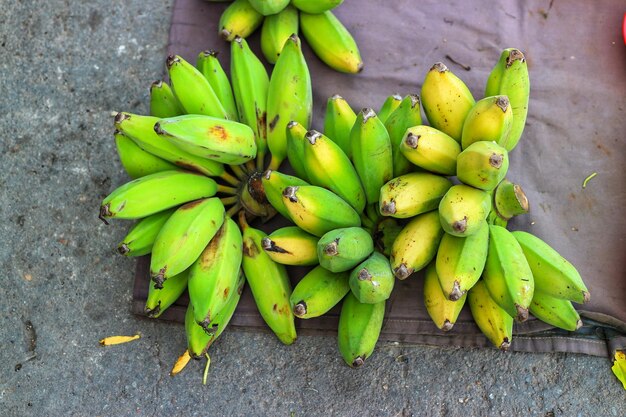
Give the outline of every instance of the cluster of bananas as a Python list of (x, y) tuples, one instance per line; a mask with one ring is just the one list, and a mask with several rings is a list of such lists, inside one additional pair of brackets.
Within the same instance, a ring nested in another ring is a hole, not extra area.
[(296, 34), (301, 30), (304, 37), (316, 55), (327, 65), (337, 71), (348, 73), (357, 73), (362, 70), (363, 64), (358, 47), (352, 35), (331, 10), (341, 4), (344, 0), (235, 0), (223, 13), (219, 22), (218, 34), (226, 41), (232, 41), (237, 37), (246, 38), (262, 25), (261, 34), (261, 50), (267, 61), (273, 64), (277, 61), (285, 41), (292, 34)]

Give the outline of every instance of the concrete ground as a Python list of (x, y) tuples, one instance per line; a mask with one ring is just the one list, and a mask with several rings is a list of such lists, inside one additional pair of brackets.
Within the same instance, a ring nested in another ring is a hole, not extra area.
[[(0, 7), (1, 94), (0, 119), (2, 172), (0, 176), (0, 267), (4, 286), (0, 294), (0, 414), (4, 416), (257, 415), (286, 416), (316, 415), (435, 416), (626, 416), (625, 392), (611, 372), (609, 359), (569, 354), (504, 354), (494, 350), (447, 349), (381, 343), (363, 370), (352, 370), (342, 363), (333, 337), (301, 337), (293, 347), (281, 346), (273, 335), (228, 330), (212, 349), (212, 363), (207, 386), (201, 385), (202, 362), (194, 362), (175, 379), (168, 376), (172, 363), (185, 347), (184, 331), (180, 325), (137, 318), (129, 313), (135, 261), (116, 256), (113, 249), (127, 228), (120, 222), (106, 228), (97, 218), (98, 201), (126, 179), (115, 154), (110, 113), (113, 109), (147, 113), (148, 85), (162, 74), (172, 0), (154, 0), (150, 2), (53, 0), (34, 3), (1, 0)], [(142, 333), (140, 341), (109, 348), (99, 347), (98, 340), (105, 335)]]

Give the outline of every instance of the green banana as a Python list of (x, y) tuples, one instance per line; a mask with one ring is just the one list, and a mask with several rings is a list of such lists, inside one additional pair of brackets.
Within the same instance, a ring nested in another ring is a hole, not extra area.
[(508, 350), (512, 340), (513, 318), (504, 310), (499, 306), (491, 296), (483, 280), (479, 280), (468, 292), (468, 300), (471, 312), (475, 322), (483, 334), (498, 348), (504, 351)]
[(444, 196), (452, 186), (452, 182), (446, 178), (442, 176), (430, 173), (421, 172), (419, 173), (409, 173), (395, 178), (383, 185), (380, 190), (379, 211), (384, 216), (391, 216), (397, 218), (409, 218), (422, 213), (436, 209)]
[(286, 127), (287, 151), (287, 158), (297, 177), (306, 181), (308, 180), (304, 163), (304, 151), (307, 129), (299, 123), (295, 121), (290, 121)]
[(246, 38), (256, 30), (263, 22), (264, 16), (260, 13), (250, 4), (249, 0), (236, 0), (225, 9), (220, 18), (218, 26), (218, 35), (226, 41), (231, 42), (237, 37)]
[(292, 0), (290, 3), (298, 9), (306, 13), (314, 14), (318, 14), (332, 9), (336, 7), (341, 4), (344, 0)]
[(395, 276), (399, 279), (403, 280), (407, 278), (412, 274), (426, 267), (436, 255), (440, 241), (444, 233), (439, 220), (439, 216), (436, 209), (416, 216), (404, 227), (395, 240), (391, 248), (390, 263)]
[(401, 95), (396, 94), (388, 96), (378, 112), (377, 115), (380, 121), (384, 124), (387, 119), (391, 113), (397, 109), (401, 103), (403, 99)]
[(255, 216), (262, 217), (265, 221), (272, 217), (276, 214), (276, 210), (268, 202), (262, 182), (263, 175), (257, 171), (253, 171), (240, 187), (239, 201), (245, 210), (250, 214)]
[(452, 329), (465, 303), (467, 295), (466, 292), (455, 301), (451, 301), (442, 289), (435, 265), (435, 262), (431, 262), (426, 269), (425, 274), (423, 294), (424, 292), (424, 303), (427, 311), (436, 326), (443, 331), (448, 331)]
[(489, 248), (486, 262), (482, 277), (489, 292), (496, 303), (519, 322), (525, 321), (528, 317), (528, 310), (533, 296), (534, 286), (534, 281), (532, 272), (520, 245), (512, 234), (504, 227), (489, 224)]
[(291, 305), (295, 316), (302, 319), (318, 317), (326, 313), (341, 301), (350, 290), (348, 282), (349, 276), (349, 272), (334, 273), (329, 271), (321, 266), (317, 266), (307, 273), (298, 283), (294, 288), (290, 298)]
[(411, 94), (406, 96), (395, 110), (390, 114), (385, 122), (385, 126), (388, 131), (392, 148), (394, 176), (395, 177), (408, 173), (413, 170), (413, 166), (406, 158), (399, 149), (407, 129), (422, 124), (419, 96)]
[(160, 118), (168, 117), (172, 117), (184, 114), (184, 111), (169, 85), (163, 81), (156, 81), (152, 83), (150, 90), (150, 115)]
[(508, 135), (501, 145), (510, 152), (516, 146), (520, 139), (524, 129), (527, 116), (530, 91), (530, 84), (527, 63), (524, 55), (520, 50), (513, 48), (506, 48), (501, 54), (498, 62), (493, 69), (488, 78), (485, 91), (485, 96), (504, 95), (508, 97), (512, 111), (512, 124)]
[(350, 270), (370, 255), (374, 249), (372, 237), (369, 232), (360, 227), (346, 227), (332, 230), (324, 234), (317, 243), (317, 257), (321, 266), (332, 272), (341, 272)]
[(299, 123), (305, 128), (309, 127), (312, 115), (312, 91), (310, 74), (306, 62), (302, 53), (300, 39), (293, 33), (287, 40), (272, 72), (268, 88), (267, 103), (267, 144), (272, 156), (270, 169), (278, 169), (283, 160), (287, 157), (287, 141), (286, 126), (291, 120)]
[(283, 10), (276, 14), (265, 17), (262, 27), (261, 36), (261, 50), (267, 61), (272, 64), (275, 64), (282, 50), (286, 40), (290, 35), (298, 33), (299, 27), (298, 10), (289, 4)]
[(266, 236), (262, 231), (250, 227), (245, 220), (245, 214), (242, 210), (239, 217), (243, 235), (243, 269), (259, 312), (266, 323), (282, 343), (290, 346), (297, 338), (295, 326), (294, 317), (291, 307), (290, 298), (292, 290), (285, 266), (274, 262), (262, 248), (261, 240)]
[(455, 236), (466, 237), (476, 233), (485, 223), (488, 215), (491, 209), (491, 197), (489, 193), (463, 184), (451, 186), (439, 203), (439, 212), (442, 226), (446, 232)]
[(264, 250), (271, 259), (276, 262), (285, 265), (314, 265), (318, 264), (317, 247), (318, 237), (312, 235), (308, 233), (296, 226), (288, 226), (274, 230), (270, 235), (263, 238), (261, 243)]
[(461, 141), (463, 125), (466, 117), (474, 105), (475, 101), (470, 91), (463, 81), (454, 74), (443, 63), (437, 62), (430, 70), (427, 74), (422, 85), (421, 92), (421, 98), (425, 113), (431, 126), (445, 133), (453, 138), (460, 143)]
[(385, 300), (376, 304), (370, 304), (360, 303), (356, 297), (350, 291), (344, 299), (339, 319), (338, 330), (338, 346), (341, 354), (345, 362), (352, 367), (358, 367), (362, 366), (367, 358), (372, 354), (379, 337), (382, 328), (385, 311)]
[(318, 57), (326, 64), (337, 71), (348, 73), (359, 73), (363, 68), (363, 64), (358, 47), (354, 39), (348, 30), (335, 16), (331, 11), (326, 11), (318, 14), (300, 13), (300, 27), (303, 35), (311, 48)]
[(289, 218), (297, 225), (304, 230), (316, 236), (322, 236), (333, 229), (346, 227), (361, 226), (361, 220), (359, 215), (351, 206), (338, 196), (329, 190), (317, 186), (307, 185), (301, 186), (289, 186), (283, 189), (283, 203), (289, 214)]
[(282, 10), (289, 5), (290, 0), (248, 0), (253, 8), (254, 8), (260, 13), (265, 16), (274, 15), (278, 13)]
[(456, 174), (457, 168), (457, 157), (461, 152), (461, 147), (457, 141), (445, 133), (431, 127), (422, 125), (412, 127), (408, 128), (399, 146), (399, 150), (405, 158), (415, 165), (423, 169), (439, 174), (452, 176)]
[(387, 300), (390, 296), (394, 286), (395, 278), (390, 265), (389, 259), (384, 255), (378, 252), (373, 252), (370, 256), (354, 268), (350, 274), (349, 283), (351, 291), (361, 303), (375, 304)]
[(536, 291), (533, 296), (529, 309), (531, 314), (538, 319), (546, 323), (559, 328), (570, 331), (575, 331), (580, 328), (583, 324), (578, 313), (569, 300), (558, 298)]
[(283, 201), (283, 193), (286, 188), (290, 186), (296, 186), (309, 185), (307, 182), (297, 177), (288, 175), (277, 171), (267, 170), (262, 177), (262, 183), (267, 201), (284, 217), (291, 220), (291, 217)]
[(508, 171), (509, 163), (508, 152), (502, 147), (494, 142), (479, 141), (472, 144), (466, 148), (458, 155), (456, 171), (458, 179), (462, 182), (473, 187), (487, 191), (493, 190), (505, 177)]
[[(228, 119), (238, 121), (239, 119), (233, 92), (230, 82), (218, 58), (218, 52), (213, 50), (209, 50), (198, 53), (196, 63), (196, 68), (202, 73), (209, 83), (216, 95), (218, 99), (224, 108)], [(161, 117), (171, 117), (176, 115), (174, 115)]]
[(223, 224), (225, 216), (225, 210), (219, 198), (214, 197), (188, 203), (178, 208), (162, 227), (153, 245), (150, 267), (150, 275), (157, 288), (162, 287), (164, 281), (188, 268), (196, 261), (207, 245)]
[(182, 295), (187, 287), (188, 277), (188, 270), (186, 270), (172, 277), (163, 283), (163, 287), (159, 289), (150, 281), (149, 286), (148, 295), (144, 309), (144, 313), (149, 317), (153, 318), (157, 318)]
[(531, 269), (537, 291), (541, 292), (554, 297), (573, 301), (580, 304), (587, 303), (590, 299), (590, 294), (581, 277), (575, 267), (545, 242), (539, 238), (527, 232), (521, 231), (514, 231), (512, 234), (521, 247), (524, 255)]
[(503, 95), (497, 95), (486, 97), (476, 102), (468, 114), (463, 125), (461, 144), (463, 149), (478, 141), (492, 141), (497, 143), (502, 146), (509, 135), (513, 119), (512, 109), (510, 105), (508, 97)]
[(350, 142), (352, 150), (352, 160), (364, 190), (367, 203), (372, 204), (379, 201), (381, 187), (393, 178), (393, 158), (389, 135), (384, 125), (371, 108), (364, 108), (358, 115), (351, 133)]
[(133, 226), (125, 237), (118, 245), (117, 249), (120, 254), (133, 257), (145, 255), (151, 252), (155, 240), (160, 230), (167, 220), (175, 210), (174, 208), (162, 211), (148, 216), (140, 220)]
[(377, 250), (384, 254), (386, 256), (390, 256), (393, 243), (402, 229), (402, 225), (397, 222), (394, 218), (387, 217), (377, 222), (373, 234), (373, 239)]
[(506, 220), (508, 220), (517, 215), (528, 213), (529, 209), (529, 203), (527, 197), (519, 184), (515, 184), (505, 179), (504, 179), (497, 186), (494, 193), (493, 204), (498, 216)]
[(178, 170), (177, 166), (170, 163), (141, 149), (132, 139), (119, 132), (114, 133), (116, 147), (120, 161), (126, 172), (133, 180), (144, 176), (163, 171), (172, 170)]
[(339, 146), (350, 159), (351, 157), (352, 148), (350, 143), (351, 131), (355, 123), (357, 116), (345, 99), (339, 95), (336, 94), (329, 98), (327, 102), (324, 120), (324, 134)]

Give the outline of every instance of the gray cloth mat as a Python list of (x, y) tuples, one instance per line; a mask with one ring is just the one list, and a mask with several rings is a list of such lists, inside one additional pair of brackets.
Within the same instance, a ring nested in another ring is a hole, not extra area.
[[(518, 147), (510, 155), (509, 179), (521, 184), (530, 200), (531, 212), (511, 222), (509, 228), (530, 231), (548, 242), (577, 267), (591, 292), (591, 303), (579, 307), (585, 325), (576, 332), (560, 331), (533, 318), (516, 326), (511, 350), (533, 352), (574, 352), (606, 357), (619, 348), (626, 348), (626, 281), (624, 247), (626, 192), (624, 168), (626, 120), (626, 48), (621, 37), (622, 1), (492, 1), (451, 2), (396, 0), (392, 2), (347, 0), (334, 11), (357, 39), (366, 67), (359, 75), (340, 74), (325, 66), (303, 41), (303, 48), (312, 76), (314, 99), (313, 127), (321, 131), (326, 100), (336, 92), (346, 98), (355, 110), (365, 107), (378, 108), (389, 94), (419, 93), (424, 75), (435, 62), (441, 61), (463, 79), (477, 99), (482, 98), (486, 79), (504, 47), (517, 47), (526, 54), (531, 78), (531, 94), (526, 131)], [(446, 346), (485, 347), (491, 346), (472, 321), (467, 305), (451, 332), (443, 333), (430, 321), (422, 301), (422, 274), (418, 273), (405, 281), (398, 281), (388, 307), (381, 338), (388, 341)], [(201, 49), (219, 50), (221, 64), (229, 71), (229, 45), (217, 37), (217, 21), (228, 3), (210, 3), (200, 0), (177, 0), (174, 7), (168, 51), (193, 62)], [(256, 331), (268, 331), (259, 314), (249, 291), (245, 291), (230, 326)], [(336, 334), (338, 307), (322, 318), (296, 321), (300, 334)], [(138, 259), (132, 310), (142, 315), (148, 287), (148, 257)], [(166, 320), (183, 321), (187, 294), (161, 316)], [(261, 57), (258, 31), (248, 39), (254, 51)], [(264, 225), (253, 225), (268, 231), (284, 223), (275, 219)], [(301, 268), (289, 268), (294, 284), (305, 271)], [(598, 173), (583, 190), (582, 181), (594, 171)]]

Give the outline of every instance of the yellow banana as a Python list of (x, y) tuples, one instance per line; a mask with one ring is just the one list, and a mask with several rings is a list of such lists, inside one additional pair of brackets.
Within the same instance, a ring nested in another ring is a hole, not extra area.
[(162, 288), (157, 288), (150, 280), (147, 300), (144, 308), (144, 312), (148, 317), (157, 318), (182, 295), (187, 287), (188, 277), (188, 269), (172, 277), (164, 282)]
[(170, 87), (166, 82), (161, 81), (157, 81), (152, 84), (150, 90), (150, 115), (160, 118), (168, 117), (172, 117), (184, 114), (184, 110), (182, 109), (178, 100)]
[(233, 41), (237, 37), (246, 38), (256, 30), (263, 22), (264, 16), (260, 13), (250, 4), (249, 0), (235, 0), (232, 4), (227, 7), (220, 17), (218, 28), (218, 35), (223, 39), (229, 42)]
[(145, 255), (151, 252), (155, 240), (161, 228), (175, 210), (173, 207), (172, 209), (162, 211), (148, 216), (142, 219), (133, 226), (125, 237), (118, 245), (117, 249), (120, 254), (133, 257)]
[(505, 177), (508, 171), (509, 163), (508, 152), (502, 147), (494, 142), (479, 141), (472, 144), (466, 148), (458, 155), (456, 171), (457, 177), (461, 182), (479, 189), (487, 191), (492, 191)]
[(261, 36), (261, 49), (267, 61), (272, 64), (276, 63), (279, 56), (288, 37), (298, 33), (299, 25), (298, 10), (291, 5), (287, 5), (283, 10), (276, 14), (265, 17), (262, 27)]
[[(202, 73), (209, 83), (216, 95), (218, 99), (224, 108), (228, 119), (238, 121), (239, 118), (231, 85), (227, 75), (218, 59), (218, 52), (213, 50), (208, 50), (199, 53), (196, 62), (196, 68)], [(171, 117), (175, 115), (169, 116), (160, 116), (163, 117)]]
[(428, 126), (420, 125), (408, 128), (399, 146), (399, 150), (405, 158), (415, 165), (425, 170), (439, 174), (452, 176), (456, 174), (457, 168), (457, 158), (461, 151), (461, 148), (458, 142), (446, 134), (438, 130)]
[(358, 367), (362, 366), (367, 358), (371, 356), (379, 337), (382, 328), (385, 311), (385, 300), (376, 304), (370, 304), (360, 303), (356, 297), (350, 291), (344, 299), (339, 319), (338, 332), (338, 346), (341, 354), (345, 362), (352, 367)]
[(532, 301), (529, 307), (530, 312), (533, 316), (546, 323), (559, 328), (570, 331), (575, 331), (583, 325), (579, 314), (573, 306), (571, 301), (551, 296), (544, 293), (535, 291)]
[(336, 94), (329, 98), (327, 102), (324, 120), (324, 134), (339, 146), (350, 159), (352, 150), (350, 142), (351, 130), (353, 127), (357, 116), (345, 99), (339, 95)]
[(468, 300), (473, 318), (483, 334), (498, 348), (504, 351), (508, 350), (512, 341), (513, 318), (494, 301), (482, 280), (480, 280), (468, 291)]
[(513, 117), (512, 109), (510, 105), (508, 97), (503, 95), (497, 95), (486, 97), (476, 102), (468, 114), (463, 125), (461, 145), (463, 149), (478, 141), (492, 141), (497, 143), (502, 146), (508, 137), (512, 125)]
[(389, 216), (399, 218), (409, 218), (422, 213), (436, 209), (439, 205), (442, 198), (452, 186), (452, 182), (446, 178), (442, 176), (430, 173), (409, 173), (395, 178), (384, 185), (380, 191), (379, 207), (380, 213), (384, 216)]
[(292, 308), (296, 317), (303, 319), (318, 317), (326, 313), (342, 300), (350, 290), (348, 282), (349, 275), (349, 271), (337, 273), (331, 272), (320, 266), (317, 266), (307, 273), (298, 283), (294, 288), (290, 298)]
[(438, 276), (434, 262), (431, 262), (426, 269), (425, 273), (424, 288), (424, 303), (427, 311), (436, 326), (443, 331), (448, 331), (452, 329), (466, 301), (467, 294), (465, 293), (456, 300), (451, 302), (440, 286), (440, 279)]
[(467, 237), (475, 233), (485, 224), (488, 215), (491, 209), (491, 197), (489, 193), (463, 184), (451, 186), (439, 203), (439, 212), (442, 226), (446, 232), (455, 236)]
[(407, 129), (422, 124), (420, 101), (419, 96), (411, 94), (406, 96), (395, 110), (390, 114), (385, 122), (385, 126), (389, 134), (392, 148), (394, 176), (395, 177), (408, 173), (413, 170), (413, 166), (406, 158), (399, 149), (402, 141)]
[(125, 170), (131, 178), (136, 179), (154, 173), (170, 170), (178, 170), (177, 166), (145, 151), (130, 138), (120, 132), (114, 133), (116, 147), (120, 161)]
[(276, 262), (285, 265), (314, 265), (318, 264), (317, 248), (318, 237), (312, 235), (308, 233), (296, 226), (289, 226), (274, 230), (271, 234), (263, 238), (261, 243), (264, 250), (271, 259)]

